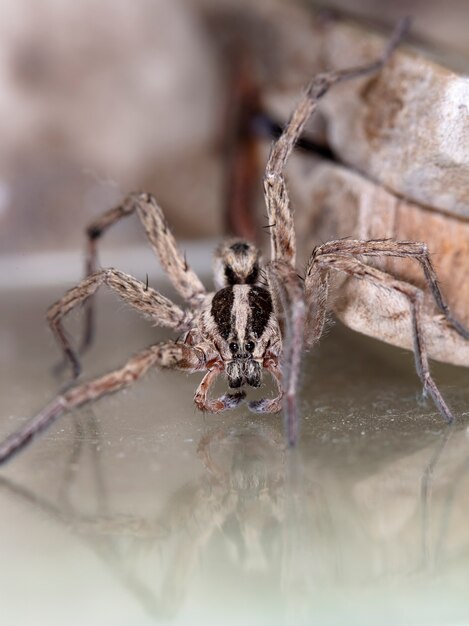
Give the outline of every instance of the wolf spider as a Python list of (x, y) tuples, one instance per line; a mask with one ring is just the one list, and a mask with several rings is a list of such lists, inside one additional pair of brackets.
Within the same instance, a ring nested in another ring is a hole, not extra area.
[[(123, 367), (89, 382), (74, 386), (55, 399), (27, 425), (0, 445), (0, 462), (7, 460), (34, 436), (65, 412), (129, 385), (155, 366), (189, 372), (206, 371), (193, 400), (201, 411), (216, 413), (237, 407), (245, 398), (244, 385), (260, 387), (264, 369), (273, 377), (278, 391), (276, 397), (248, 402), (249, 410), (259, 413), (275, 413), (284, 408), (288, 441), (293, 446), (298, 437), (297, 393), (302, 351), (316, 344), (323, 331), (326, 317), (329, 275), (338, 271), (407, 297), (411, 313), (416, 368), (424, 388), (448, 423), (454, 419), (430, 373), (421, 317), (422, 293), (418, 288), (364, 263), (360, 257), (387, 256), (415, 258), (421, 265), (435, 302), (450, 325), (466, 339), (469, 333), (451, 314), (440, 291), (427, 248), (423, 243), (382, 240), (361, 241), (348, 239), (328, 242), (314, 249), (307, 265), (304, 279), (297, 274), (295, 266), (295, 237), (293, 216), (284, 176), (287, 161), (308, 120), (329, 88), (339, 82), (370, 74), (382, 68), (396, 47), (406, 29), (406, 21), (401, 21), (381, 57), (368, 65), (316, 75), (309, 84), (279, 139), (274, 143), (265, 171), (264, 186), (271, 240), (271, 261), (262, 267), (259, 250), (246, 240), (228, 239), (215, 252), (215, 293), (208, 293), (179, 250), (161, 209), (152, 195), (144, 193), (133, 193), (119, 206), (105, 213), (88, 227), (88, 276), (49, 309), (48, 320), (77, 378), (80, 371), (79, 359), (64, 333), (61, 319), (80, 303), (88, 300), (86, 343), (91, 339), (92, 317), (91, 298), (101, 285), (106, 285), (125, 301), (155, 323), (183, 334), (181, 340), (155, 344), (132, 357)], [(97, 239), (116, 221), (136, 211), (152, 247), (176, 289), (189, 306), (186, 311), (134, 277), (112, 268), (95, 271)], [(230, 388), (238, 390), (214, 399), (209, 396), (210, 388), (221, 373), (226, 377)]]

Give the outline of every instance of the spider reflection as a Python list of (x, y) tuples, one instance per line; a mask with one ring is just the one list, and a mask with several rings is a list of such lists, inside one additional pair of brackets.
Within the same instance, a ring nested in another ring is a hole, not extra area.
[[(112, 511), (110, 493), (104, 476), (106, 468), (99, 456), (99, 431), (93, 417), (87, 414), (68, 461), (57, 504), (26, 488), (0, 477), (0, 486), (10, 497), (40, 512), (53, 521), (68, 528), (107, 565), (110, 571), (139, 601), (153, 618), (173, 616), (182, 608), (204, 560), (208, 562), (214, 546), (217, 552), (217, 576), (229, 566), (243, 572), (252, 572), (280, 588), (286, 605), (295, 609), (302, 604), (309, 616), (316, 596), (324, 586), (360, 580), (381, 583), (392, 577), (428, 572), (446, 556), (450, 518), (464, 513), (463, 484), (469, 469), (467, 446), (463, 432), (448, 431), (430, 446), (383, 463), (369, 475), (337, 472), (322, 459), (302, 461), (300, 454), (286, 456), (281, 432), (258, 424), (253, 428), (209, 431), (198, 443), (197, 456), (205, 471), (173, 493), (155, 515), (116, 514)], [(93, 448), (97, 510), (96, 514), (85, 514), (73, 504), (72, 492), (87, 447)], [(467, 545), (469, 533), (459, 526), (451, 536), (453, 544)], [(416, 550), (409, 553), (406, 545), (409, 535)], [(381, 554), (383, 561), (377, 570), (377, 559)], [(385, 528), (383, 522), (395, 520)]]

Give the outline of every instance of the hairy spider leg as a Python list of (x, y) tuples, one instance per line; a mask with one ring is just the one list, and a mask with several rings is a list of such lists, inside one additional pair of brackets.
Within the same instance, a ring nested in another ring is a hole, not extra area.
[[(436, 273), (430, 258), (427, 245), (421, 242), (395, 241), (387, 239), (365, 240), (341, 239), (342, 240), (331, 241), (316, 247), (313, 251), (307, 266), (307, 273), (317, 257), (321, 255), (348, 254), (355, 256), (372, 256), (380, 257), (387, 256), (403, 258), (414, 258), (422, 267), (428, 286), (436, 304), (449, 324), (465, 339), (469, 339), (469, 330), (453, 316), (439, 287)], [(310, 287), (309, 292), (309, 299), (315, 296)]]
[(62, 325), (62, 318), (78, 305), (92, 297), (101, 285), (105, 285), (115, 292), (128, 304), (158, 325), (168, 327), (175, 330), (184, 331), (190, 328), (193, 315), (184, 311), (179, 307), (153, 289), (130, 275), (115, 269), (111, 268), (98, 271), (84, 279), (75, 287), (68, 290), (63, 297), (50, 307), (46, 315), (52, 330), (71, 365), (74, 378), (78, 377), (81, 369), (80, 362), (77, 354), (71, 345)]
[[(285, 167), (295, 145), (301, 136), (307, 121), (317, 108), (319, 100), (326, 94), (330, 87), (340, 82), (371, 74), (381, 69), (389, 59), (407, 30), (410, 22), (407, 17), (399, 22), (389, 42), (380, 58), (371, 63), (353, 68), (319, 74), (313, 77), (303, 96), (296, 107), (280, 138), (273, 144), (264, 175), (264, 192), (270, 229), (272, 266), (269, 272), (269, 282), (276, 287), (279, 294), (284, 293), (286, 297), (280, 297), (280, 302), (284, 304), (288, 301), (288, 307), (285, 314), (286, 321), (285, 328), (290, 331), (284, 344), (283, 368), (286, 383), (285, 414), (289, 443), (295, 445), (298, 435), (298, 418), (296, 402), (301, 352), (303, 347), (305, 316), (304, 296), (295, 283), (296, 242), (295, 237), (293, 213), (284, 175)], [(274, 278), (276, 272), (281, 272), (282, 276), (276, 282)], [(287, 271), (286, 267), (292, 268)]]
[(0, 446), (0, 464), (4, 463), (23, 448), (39, 433), (51, 425), (56, 419), (75, 408), (97, 399), (105, 395), (116, 392), (130, 385), (148, 372), (151, 367), (156, 366), (189, 372), (199, 371), (206, 368), (204, 355), (202, 351), (181, 343), (168, 342), (154, 345), (130, 358), (123, 367), (90, 381), (73, 387), (63, 394), (58, 396), (22, 428), (8, 437)]
[(299, 420), (297, 406), (297, 393), (303, 347), (304, 328), (306, 315), (303, 288), (301, 280), (292, 267), (284, 261), (269, 262), (266, 268), (267, 276), (271, 289), (274, 306), (278, 318), (281, 322), (280, 326), (283, 330), (283, 345), (282, 368), (284, 395), (284, 419), (289, 445), (295, 445), (298, 439)]
[(422, 310), (423, 293), (420, 289), (403, 281), (398, 280), (386, 273), (362, 262), (350, 255), (336, 254), (321, 254), (314, 259), (309, 268), (305, 281), (305, 287), (308, 294), (314, 298), (310, 285), (317, 285), (315, 277), (316, 272), (322, 274), (321, 279), (327, 291), (328, 275), (329, 271), (341, 271), (355, 278), (368, 281), (377, 286), (405, 296), (409, 303), (412, 317), (412, 330), (415, 362), (417, 373), (423, 385), (425, 393), (429, 393), (438, 409), (448, 423), (453, 422), (453, 415), (445, 402), (430, 373), (428, 356), (424, 338), (422, 319)]
[[(162, 210), (153, 195), (145, 193), (131, 193), (120, 205), (107, 211), (91, 223), (86, 230), (87, 237), (86, 276), (91, 274), (97, 270), (97, 242), (107, 229), (122, 218), (130, 215), (136, 212), (145, 230), (149, 242), (176, 290), (194, 308), (199, 307), (206, 294), (206, 289), (196, 274), (190, 267), (185, 257), (179, 249)], [(91, 344), (94, 332), (94, 314), (93, 297), (87, 303), (84, 334), (82, 346), (83, 350)]]
[(405, 18), (398, 23), (388, 44), (380, 58), (368, 64), (352, 68), (322, 73), (313, 77), (303, 96), (295, 108), (281, 136), (273, 145), (266, 168), (264, 178), (265, 197), (271, 236), (271, 260), (283, 260), (294, 265), (296, 252), (293, 216), (284, 174), (286, 164), (296, 143), (300, 138), (307, 121), (316, 110), (320, 99), (327, 93), (330, 87), (338, 83), (374, 73), (383, 68), (405, 34), (410, 24), (409, 18)]

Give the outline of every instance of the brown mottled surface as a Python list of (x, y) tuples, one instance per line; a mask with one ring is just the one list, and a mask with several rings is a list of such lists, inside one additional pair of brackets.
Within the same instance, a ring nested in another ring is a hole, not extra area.
[[(332, 164), (320, 164), (297, 157), (295, 166), (290, 169), (290, 179), (299, 239), (300, 259), (304, 262), (315, 245), (324, 241), (344, 237), (363, 239), (388, 238), (406, 241), (422, 241), (428, 245), (443, 293), (450, 307), (461, 322), (469, 326), (469, 222), (434, 212), (403, 201), (359, 175)], [(336, 288), (336, 298), (331, 304), (343, 322), (356, 330), (402, 347), (412, 348), (409, 307), (404, 298), (393, 298), (383, 290), (352, 280), (347, 281), (343, 292)], [(437, 359), (469, 366), (469, 344), (445, 324), (428, 293), (425, 303), (426, 334), (430, 355)], [(426, 288), (423, 273), (417, 261), (387, 258), (383, 260), (371, 259), (370, 263), (420, 287)], [(344, 280), (338, 279), (338, 287)]]

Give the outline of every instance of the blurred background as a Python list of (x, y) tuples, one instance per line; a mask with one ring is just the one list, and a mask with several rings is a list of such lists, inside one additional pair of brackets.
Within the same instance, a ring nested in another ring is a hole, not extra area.
[[(311, 18), (319, 6), (308, 1), (280, 0), (216, 0), (85, 0), (81, 2), (41, 0), (32, 4), (26, 0), (1, 0), (0, 5), (0, 256), (81, 249), (85, 224), (133, 189), (154, 192), (179, 236), (188, 239), (218, 236), (224, 231), (226, 198), (224, 149), (232, 67), (248, 48), (253, 73), (262, 86), (265, 101), (288, 100), (288, 109), (317, 60)], [(370, 0), (322, 2), (323, 14), (331, 6), (386, 33), (402, 14), (414, 15), (413, 39), (456, 68), (465, 70), (469, 51), (467, 32), (469, 6), (463, 1), (446, 2), (414, 0), (389, 3)], [(143, 242), (138, 225), (132, 220), (116, 228), (110, 244)]]

